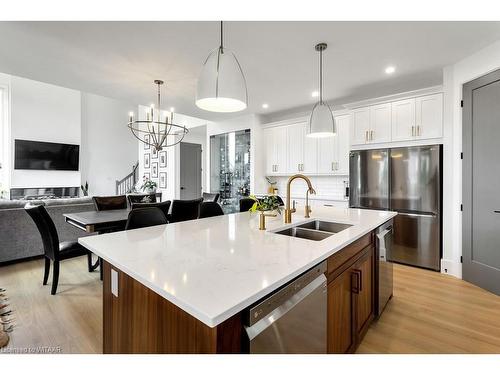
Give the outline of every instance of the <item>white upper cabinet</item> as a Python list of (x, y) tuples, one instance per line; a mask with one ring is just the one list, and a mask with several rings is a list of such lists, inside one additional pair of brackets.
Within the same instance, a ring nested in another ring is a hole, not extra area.
[(364, 108), (359, 108), (352, 111), (352, 123), (351, 136), (352, 144), (364, 144), (368, 142), (368, 138), (370, 129), (370, 110), (368, 106)]
[(368, 143), (376, 143), (391, 142), (391, 103), (382, 104), (370, 107), (370, 127), (368, 137)]
[(443, 93), (434, 94), (410, 98), (368, 107), (359, 108), (352, 110), (352, 118), (351, 143), (353, 146), (377, 143), (385, 143), (440, 138), (443, 136)]
[(417, 97), (415, 106), (416, 110), (416, 137), (421, 139), (438, 138), (443, 137), (443, 96), (440, 92), (439, 94)]
[(318, 171), (317, 169), (318, 174), (329, 174), (348, 175), (349, 171), (349, 154), (350, 146), (349, 142), (351, 115), (344, 115), (335, 117), (336, 130), (337, 132), (334, 137), (322, 138), (318, 139)]
[(308, 124), (305, 122), (303, 123), (295, 124), (288, 126), (288, 173), (291, 174), (302, 173), (313, 174), (317, 172), (317, 139), (308, 137), (306, 136), (306, 132)]
[(415, 99), (411, 98), (413, 99), (402, 100), (392, 103), (392, 141), (401, 141), (410, 140), (414, 138), (415, 132)]
[(266, 129), (263, 132), (266, 145), (266, 174), (268, 175), (287, 174), (288, 162), (287, 148), (288, 140), (287, 136), (288, 127), (275, 127)]

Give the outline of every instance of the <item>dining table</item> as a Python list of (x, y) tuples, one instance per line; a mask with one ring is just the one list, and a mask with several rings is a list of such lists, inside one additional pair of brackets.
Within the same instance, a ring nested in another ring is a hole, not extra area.
[(71, 213), (63, 214), (66, 222), (87, 233), (95, 233), (112, 232), (124, 230), (130, 210), (128, 209), (118, 209), (116, 210), (94, 211), (87, 211), (75, 213)]

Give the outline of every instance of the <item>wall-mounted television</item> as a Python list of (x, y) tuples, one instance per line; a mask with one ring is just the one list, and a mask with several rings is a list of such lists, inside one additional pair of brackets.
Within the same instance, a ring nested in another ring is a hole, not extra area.
[(14, 169), (35, 170), (54, 170), (75, 171), (79, 171), (79, 145), (24, 140), (15, 139), (15, 146)]

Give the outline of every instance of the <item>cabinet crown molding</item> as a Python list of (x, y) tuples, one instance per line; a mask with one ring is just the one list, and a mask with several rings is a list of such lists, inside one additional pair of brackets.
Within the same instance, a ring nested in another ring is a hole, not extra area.
[(374, 98), (348, 103), (343, 105), (347, 110), (351, 110), (362, 107), (366, 107), (381, 104), (387, 103), (395, 101), (433, 94), (439, 93), (443, 93), (443, 87), (444, 86), (440, 85), (430, 87), (411, 91), (409, 91), (395, 94)]

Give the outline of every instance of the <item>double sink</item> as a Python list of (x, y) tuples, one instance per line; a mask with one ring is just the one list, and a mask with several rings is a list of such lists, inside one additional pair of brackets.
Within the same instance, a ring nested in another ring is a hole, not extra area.
[(316, 241), (320, 241), (329, 237), (352, 226), (353, 225), (334, 222), (323, 221), (319, 220), (313, 220), (308, 222), (296, 225), (288, 228), (275, 231), (274, 233), (278, 234), (310, 240)]

